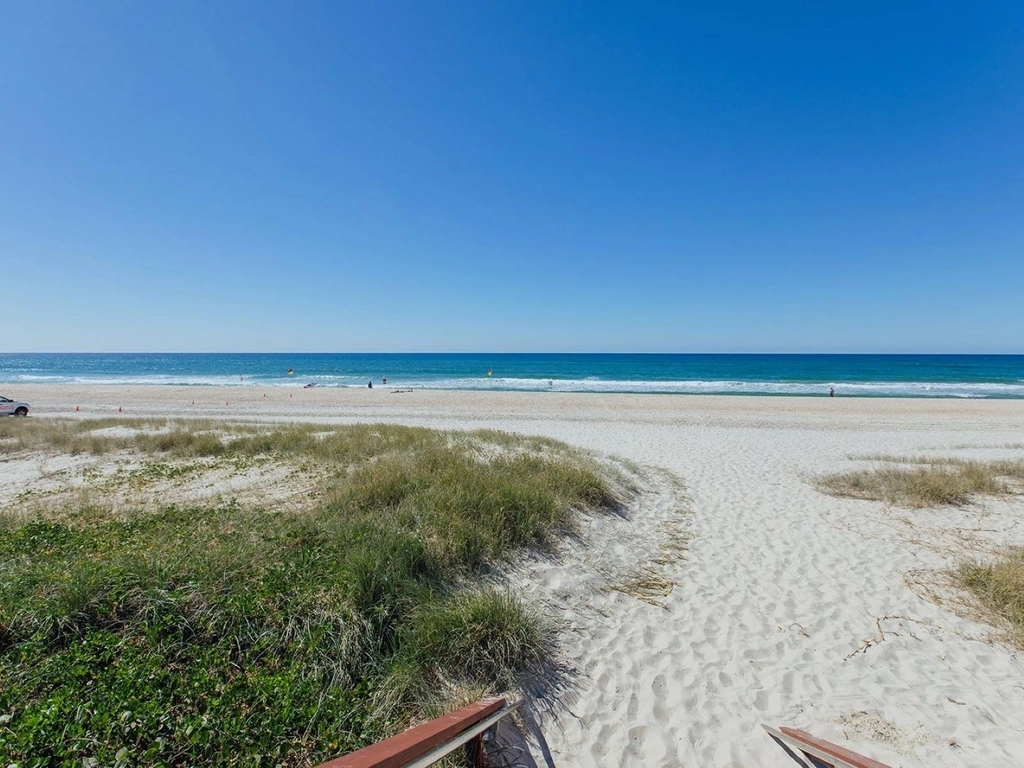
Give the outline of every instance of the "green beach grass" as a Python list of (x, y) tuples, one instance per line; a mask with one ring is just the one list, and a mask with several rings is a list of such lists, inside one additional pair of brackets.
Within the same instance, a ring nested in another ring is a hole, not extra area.
[(955, 573), (956, 582), (971, 593), (989, 616), (1005, 623), (1008, 628), (1007, 640), (1018, 648), (1024, 650), (1024, 547), (1015, 547), (1009, 549), (992, 563), (971, 562), (962, 564)]
[[(860, 460), (880, 462), (880, 466), (823, 476), (817, 480), (818, 490), (836, 496), (881, 501), (913, 508), (967, 505), (980, 496), (993, 496), (1020, 493), (1024, 482), (1024, 459), (1004, 459), (988, 461), (922, 456), (900, 457), (883, 455), (860, 456)], [(953, 582), (971, 595), (982, 617), (992, 623), (1007, 627), (1006, 640), (1017, 648), (1024, 649), (1024, 547), (1011, 547), (990, 562), (969, 561), (961, 563), (952, 573)]]
[(951, 458), (870, 456), (869, 460), (881, 462), (880, 466), (826, 475), (816, 480), (816, 488), (832, 496), (882, 501), (892, 504), (918, 508), (948, 505), (960, 506), (970, 503), (975, 497), (985, 495), (1000, 495), (1019, 492), (1021, 483), (1024, 479), (1024, 460), (975, 461)]
[(509, 593), (485, 586), (487, 570), (526, 547), (545, 547), (572, 530), (577, 509), (611, 508), (617, 503), (609, 482), (590, 460), (553, 441), (484, 432), (467, 434), (378, 425), (342, 427), (21, 420), (0, 425), (0, 450), (9, 455), (46, 452), (156, 456), (171, 466), (199, 457), (233, 460), (247, 457), (291, 463), (323, 477), (316, 498), (303, 511), (283, 511), (228, 502), (199, 506), (165, 505), (156, 510), (110, 516), (64, 506), (25, 517), (15, 505), (0, 516), (0, 756), (19, 767), (105, 765), (308, 765), (385, 737), (406, 724), (489, 691), (509, 690), (547, 660), (553, 633), (538, 614)]

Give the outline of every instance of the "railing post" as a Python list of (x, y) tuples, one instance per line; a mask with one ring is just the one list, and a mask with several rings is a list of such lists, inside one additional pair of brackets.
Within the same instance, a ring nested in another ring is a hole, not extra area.
[(476, 736), (466, 743), (466, 753), (469, 763), (475, 768), (484, 768), (483, 733)]
[(515, 710), (521, 702), (509, 705), (504, 698), (484, 699), (372, 745), (321, 764), (318, 768), (426, 768), (455, 750), (464, 749), (469, 760), (478, 768), (484, 765), (483, 734), (494, 730), (497, 722)]

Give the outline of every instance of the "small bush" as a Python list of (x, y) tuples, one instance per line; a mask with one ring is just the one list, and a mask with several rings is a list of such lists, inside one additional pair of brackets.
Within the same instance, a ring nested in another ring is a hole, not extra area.
[(488, 685), (498, 680), (501, 687), (514, 685), (513, 671), (537, 665), (548, 650), (548, 634), (542, 621), (513, 596), (503, 592), (488, 590), (477, 593), (460, 594), (450, 599), (425, 606), (417, 612), (410, 623), (405, 645), (405, 656), (416, 664), (441, 671), (446, 676), (457, 674), (465, 678), (467, 682)]

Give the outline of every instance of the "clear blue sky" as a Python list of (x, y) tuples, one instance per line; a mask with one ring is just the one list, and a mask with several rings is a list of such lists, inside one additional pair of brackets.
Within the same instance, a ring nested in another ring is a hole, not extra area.
[(706, 3), (466, 2), (62, 2), (5, 0), (0, 11), (0, 349), (10, 351), (787, 351), (1024, 352), (1024, 3)]

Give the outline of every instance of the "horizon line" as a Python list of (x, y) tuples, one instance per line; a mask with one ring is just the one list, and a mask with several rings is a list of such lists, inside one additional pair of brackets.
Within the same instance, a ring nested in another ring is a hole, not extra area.
[(1024, 351), (1014, 352), (915, 352), (905, 351), (867, 352), (833, 351), (827, 352), (811, 351), (683, 351), (535, 351), (513, 350), (500, 351), (490, 350), (372, 351), (275, 350), (94, 350), (24, 351), (0, 351), (0, 355), (216, 355), (228, 354), (249, 355), (434, 355), (442, 354), (453, 355), (677, 355), (776, 355), (837, 356), (1024, 356)]

